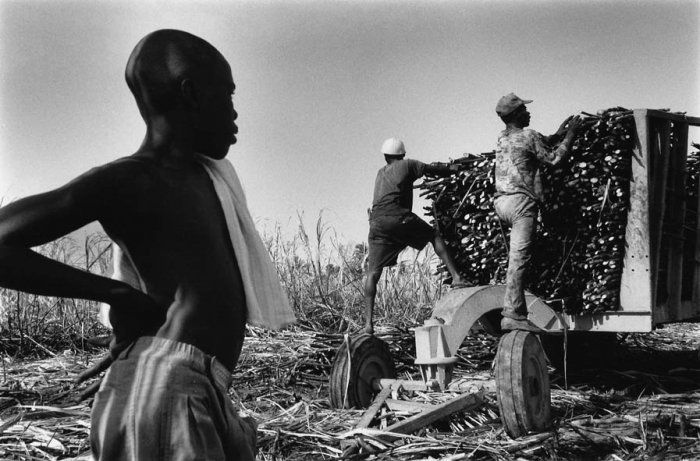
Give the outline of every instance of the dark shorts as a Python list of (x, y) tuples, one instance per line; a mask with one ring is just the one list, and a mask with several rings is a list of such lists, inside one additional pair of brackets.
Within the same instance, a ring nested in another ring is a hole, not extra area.
[(370, 228), (368, 240), (369, 253), (368, 258), (368, 270), (371, 271), (396, 264), (398, 255), (402, 250), (409, 246), (417, 250), (423, 249), (427, 243), (434, 239), (435, 231), (431, 226), (416, 215), (412, 213), (404, 216), (384, 216), (370, 219)]

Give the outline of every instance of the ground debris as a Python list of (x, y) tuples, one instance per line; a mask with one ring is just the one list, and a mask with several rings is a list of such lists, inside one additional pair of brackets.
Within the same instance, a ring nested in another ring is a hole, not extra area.
[[(383, 428), (414, 414), (426, 405), (442, 403), (456, 394), (447, 392), (409, 392), (391, 399), (391, 405), (384, 408), (370, 429), (354, 429), (364, 411), (331, 409), (328, 400), (328, 379), (334, 354), (344, 338), (341, 334), (318, 333), (299, 328), (275, 333), (250, 328), (230, 393), (233, 400), (258, 420), (258, 461), (343, 459), (343, 441), (356, 441), (360, 451), (347, 459), (390, 460), (521, 460), (558, 459), (577, 460), (683, 460), (700, 458), (700, 363), (696, 352), (700, 343), (700, 326), (680, 323), (648, 334), (618, 335), (617, 349), (607, 354), (619, 359), (617, 365), (601, 361), (601, 367), (574, 371), (567, 377), (568, 387), (564, 389), (562, 375), (552, 374), (552, 399), (553, 425), (550, 431), (513, 440), (503, 432), (489, 379), (497, 340), (481, 332), (468, 337), (460, 350), (455, 379), (473, 388), (482, 382), (483, 403), (472, 410), (456, 414), (411, 434), (392, 438), (381, 437)], [(68, 352), (42, 360), (24, 363), (6, 358), (4, 379), (0, 382), (0, 459), (21, 460), (88, 459), (90, 400), (77, 404), (73, 402), (80, 389), (72, 385), (72, 379), (99, 355), (79, 355)], [(415, 355), (412, 330), (379, 327), (377, 336), (389, 343), (401, 379), (421, 379), (413, 362)]]

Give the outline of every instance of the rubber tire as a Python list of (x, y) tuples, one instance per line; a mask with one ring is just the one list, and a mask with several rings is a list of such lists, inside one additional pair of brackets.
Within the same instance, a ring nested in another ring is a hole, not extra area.
[(376, 391), (373, 386), (373, 380), (383, 378), (396, 379), (396, 373), (394, 363), (387, 343), (374, 336), (365, 334), (351, 339), (349, 353), (347, 341), (342, 344), (337, 353), (332, 366), (329, 383), (330, 404), (332, 408), (367, 408), (373, 401)]
[(544, 353), (539, 340), (535, 334), (529, 332), (515, 330), (502, 336), (497, 350), (495, 371), (497, 400), (502, 422), (507, 433), (514, 439), (533, 432), (541, 432), (549, 428), (551, 424), (551, 399), (549, 379)]

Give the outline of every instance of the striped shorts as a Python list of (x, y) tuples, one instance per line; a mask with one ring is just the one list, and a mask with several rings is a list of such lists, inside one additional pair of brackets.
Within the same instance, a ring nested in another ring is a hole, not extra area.
[(220, 460), (255, 461), (255, 423), (249, 418), (240, 418), (227, 392), (232, 380), (231, 372), (216, 359), (207, 355), (192, 345), (157, 337), (142, 337), (123, 352), (111, 366), (95, 398), (92, 409), (91, 444), (94, 459), (101, 461), (136, 461), (171, 460), (175, 461)]

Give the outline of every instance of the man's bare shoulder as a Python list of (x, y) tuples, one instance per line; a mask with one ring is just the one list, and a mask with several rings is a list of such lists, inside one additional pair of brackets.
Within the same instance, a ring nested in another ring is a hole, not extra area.
[(48, 194), (64, 204), (66, 208), (80, 211), (90, 217), (99, 219), (116, 207), (121, 208), (123, 204), (129, 202), (142, 195), (149, 182), (149, 166), (134, 156), (125, 156), (105, 164), (91, 168), (65, 185)]
[(136, 192), (148, 183), (152, 168), (148, 163), (133, 155), (119, 158), (105, 164), (92, 168), (76, 178), (65, 186), (67, 190), (79, 194), (95, 194), (100, 196), (118, 194), (132, 192)]
[(145, 178), (141, 177), (148, 174), (149, 164), (141, 157), (135, 155), (125, 156), (93, 168), (89, 170), (77, 179), (88, 177), (98, 177), (104, 180), (108, 180), (111, 178), (122, 180), (128, 180), (133, 183)]
[(136, 200), (134, 194), (144, 195), (143, 190), (148, 181), (148, 175), (143, 167), (129, 157), (125, 157), (91, 169), (64, 185), (55, 189), (17, 200), (0, 208), (0, 239), (26, 246), (35, 246), (57, 238), (96, 220), (101, 222), (112, 219)]

